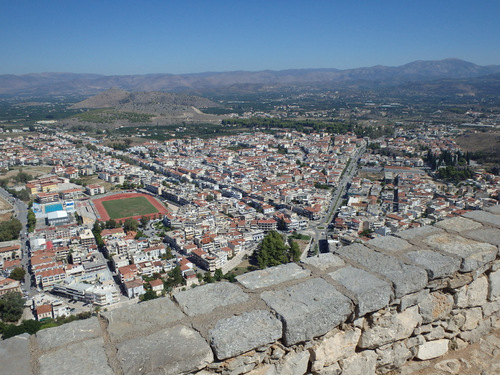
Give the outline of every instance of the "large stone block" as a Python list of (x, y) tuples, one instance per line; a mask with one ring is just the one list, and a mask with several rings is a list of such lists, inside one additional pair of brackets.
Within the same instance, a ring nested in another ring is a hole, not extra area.
[(461, 263), (461, 259), (457, 257), (442, 254), (435, 251), (427, 250), (418, 250), (409, 252), (404, 255), (413, 263), (424, 268), (427, 272), (429, 279), (432, 280), (437, 278), (441, 278), (452, 275), (459, 270)]
[(489, 285), (488, 296), (488, 300), (491, 301), (495, 301), (500, 298), (500, 270), (496, 270), (498, 271), (492, 272), (490, 273), (488, 277)]
[(377, 356), (375, 352), (371, 351), (365, 351), (356, 354), (349, 358), (345, 359), (341, 361), (342, 375), (375, 375)]
[(97, 317), (93, 317), (89, 319), (75, 321), (61, 326), (42, 330), (37, 332), (36, 336), (38, 341), (38, 347), (43, 351), (47, 351), (51, 349), (70, 344), (82, 340), (100, 337), (102, 333)]
[(427, 272), (421, 267), (406, 264), (397, 258), (369, 249), (364, 246), (356, 244), (356, 245), (347, 246), (336, 250), (339, 255), (344, 258), (360, 264), (366, 268), (385, 276), (393, 283), (396, 298), (399, 298), (407, 294), (419, 291), (425, 287), (428, 281)]
[(500, 246), (500, 229), (492, 228), (487, 228), (485, 229), (480, 229), (472, 231), (466, 233), (465, 236), (471, 239), (491, 244), (496, 246)]
[(475, 308), (470, 308), (465, 310), (464, 312), (465, 318), (465, 322), (463, 326), (460, 328), (463, 330), (472, 330), (478, 327), (479, 323), (483, 320), (482, 310), (479, 306)]
[(180, 320), (185, 316), (175, 305), (169, 298), (160, 298), (154, 300), (132, 305), (122, 307), (102, 314), (108, 322), (108, 331), (111, 338), (118, 341), (136, 333), (145, 331), (164, 326), (170, 323)]
[(476, 222), (472, 220), (461, 217), (455, 217), (450, 219), (446, 219), (435, 224), (436, 227), (447, 230), (461, 233), (461, 232), (469, 230), (478, 229), (482, 227), (482, 224)]
[(243, 292), (241, 288), (234, 284), (226, 282), (218, 282), (220, 283), (208, 284), (185, 291), (176, 293), (174, 293), (174, 297), (184, 312), (190, 316), (194, 316), (209, 313), (220, 307), (246, 302), (249, 297)]
[(410, 337), (416, 327), (421, 324), (422, 318), (418, 311), (418, 306), (414, 306), (400, 313), (396, 313), (396, 314), (388, 312), (378, 317), (374, 317), (372, 322), (368, 325), (367, 322), (362, 332), (358, 346), (365, 349), (374, 349), (383, 345), (391, 343)]
[(282, 323), (269, 312), (261, 310), (254, 310), (240, 315), (218, 321), (214, 328), (210, 330), (209, 335), (211, 345), (218, 359), (221, 360), (238, 355), (259, 347), (263, 345), (271, 343), (281, 338), (282, 334)]
[(372, 312), (380, 309), (388, 305), (393, 295), (393, 293), (391, 285), (385, 281), (363, 270), (349, 266), (348, 266), (329, 273), (330, 276), (354, 294), (358, 301), (358, 303), (356, 307), (358, 316), (362, 316), (369, 312)]
[(310, 355), (307, 350), (300, 352), (293, 352), (286, 355), (283, 359), (282, 363), (276, 365), (276, 373), (282, 375), (303, 375), (307, 373)]
[(429, 341), (418, 347), (416, 358), (423, 360), (427, 360), (439, 357), (443, 355), (448, 352), (449, 344), (449, 339), (439, 339), (441, 340)]
[(117, 357), (120, 362), (124, 375), (132, 375), (143, 374), (152, 375), (157, 374), (174, 375), (195, 370), (200, 369), (213, 362), (213, 353), (206, 341), (195, 331), (181, 325), (172, 328), (161, 330), (148, 336), (138, 338), (123, 342), (117, 346)]
[(443, 233), (445, 232), (441, 229), (437, 228), (434, 226), (421, 226), (423, 227), (414, 228), (399, 232), (398, 231), (395, 235), (406, 240), (410, 240), (428, 237), (428, 236), (434, 234)]
[(479, 242), (461, 237), (458, 235), (447, 234), (440, 234), (432, 235), (422, 241), (432, 248), (460, 257), (462, 260), (460, 271), (465, 272), (469, 272), (479, 268), (492, 261), (495, 259), (498, 251), (497, 247), (490, 244)]
[(470, 307), (480, 306), (484, 305), (487, 301), (488, 287), (488, 282), (486, 276), (482, 276), (469, 284), (461, 288), (455, 295), (455, 302), (456, 306), (461, 308)]
[(338, 256), (331, 253), (322, 253), (312, 257), (308, 257), (302, 262), (305, 264), (311, 265), (323, 271), (329, 269), (327, 268), (344, 266), (345, 262)]
[(463, 216), (480, 222), (484, 224), (487, 224), (495, 226), (500, 227), (500, 215), (496, 215), (489, 212), (481, 211), (472, 211), (463, 215)]
[(27, 333), (1, 341), (0, 342), (0, 368), (3, 374), (14, 375), (33, 375), (30, 365), (31, 355), (29, 339), (29, 335)]
[(54, 351), (45, 354), (39, 357), (40, 371), (40, 375), (70, 375), (91, 374), (114, 375), (112, 368), (108, 365), (108, 360), (105, 353), (104, 346), (104, 342), (102, 338), (98, 338), (60, 347)]
[(285, 282), (304, 278), (310, 276), (311, 272), (302, 268), (295, 263), (290, 263), (273, 267), (244, 274), (237, 277), (237, 281), (247, 288), (251, 290), (272, 286)]
[(341, 323), (343, 323), (352, 312), (353, 308), (351, 301), (323, 279), (312, 279), (281, 290), (262, 292), (261, 297), (271, 309), (277, 312), (284, 325), (284, 341), (287, 346), (292, 345), (296, 343), (305, 341), (317, 336), (323, 335)]
[(500, 204), (496, 204), (498, 205), (487, 207), (485, 207), (484, 210), (489, 212), (493, 214), (500, 215)]
[(393, 236), (384, 236), (368, 241), (367, 245), (371, 246), (388, 253), (393, 253), (402, 252), (412, 247), (412, 245), (406, 241), (400, 238)]
[(324, 367), (332, 365), (338, 361), (354, 355), (356, 347), (361, 334), (361, 329), (354, 328), (356, 329), (345, 331), (339, 331), (331, 336), (324, 338), (310, 350), (312, 357), (312, 371), (318, 371)]
[(453, 298), (451, 295), (439, 292), (435, 292), (430, 294), (418, 305), (420, 314), (421, 314), (424, 324), (440, 320), (446, 319), (449, 315), (453, 308), (454, 303)]

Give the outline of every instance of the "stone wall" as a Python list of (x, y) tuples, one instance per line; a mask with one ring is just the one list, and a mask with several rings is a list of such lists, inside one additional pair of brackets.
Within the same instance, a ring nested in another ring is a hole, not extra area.
[(358, 244), (340, 248), (335, 253), (309, 258), (301, 265), (289, 264), (241, 275), (235, 284), (225, 282), (210, 284), (174, 294), (173, 299), (164, 298), (112, 310), (92, 318), (41, 331), (31, 337), (26, 334), (0, 342), (0, 367), (3, 373), (40, 375), (79, 374), (238, 374), (266, 375), (277, 374), (363, 374), (386, 373), (399, 368), (408, 361), (419, 361), (437, 357), (476, 341), (494, 327), (500, 315), (500, 205), (482, 211), (476, 211), (438, 223), (434, 226), (408, 230), (394, 236), (375, 239), (364, 245)]

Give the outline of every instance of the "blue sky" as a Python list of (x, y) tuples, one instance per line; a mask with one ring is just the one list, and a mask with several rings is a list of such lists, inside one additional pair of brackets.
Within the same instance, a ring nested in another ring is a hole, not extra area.
[(304, 68), (334, 68), (343, 69), (379, 65), (397, 66), (417, 60), (437, 60), (450, 57), (460, 58), (481, 65), (500, 64), (500, 0), (399, 0), (348, 1), (322, 0), (296, 1), (266, 0), (227, 1), (207, 0), (118, 0), (60, 0), (1, 0), (0, 5), (0, 74), (18, 74), (48, 72), (64, 72), (109, 74), (188, 73), (245, 70), (250, 71)]

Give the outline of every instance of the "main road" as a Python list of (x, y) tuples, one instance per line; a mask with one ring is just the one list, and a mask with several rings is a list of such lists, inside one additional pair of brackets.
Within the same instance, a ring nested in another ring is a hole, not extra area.
[(29, 258), (28, 249), (26, 245), (28, 239), (27, 234), (27, 217), (28, 209), (26, 203), (14, 197), (8, 192), (4, 189), (0, 187), (0, 196), (12, 205), (14, 209), (14, 216), (18, 218), (21, 223), (23, 227), (20, 233), (19, 239), (21, 244), (22, 259), (21, 262), (22, 266), (26, 271), (24, 283), (25, 283), (25, 288), (29, 290), (31, 281), (30, 274), (28, 271), (29, 262)]
[[(345, 193), (347, 185), (351, 180), (357, 171), (357, 163), (365, 150), (365, 146), (363, 146), (358, 149), (350, 160), (349, 164), (343, 174), (342, 177), (333, 194), (325, 214), (321, 219), (311, 222), (308, 231), (308, 233), (312, 235), (313, 240), (311, 244), (311, 248), (313, 251), (316, 244), (320, 249), (320, 240), (327, 240), (327, 234), (328, 226), (335, 212), (338, 210), (342, 203), (342, 198)], [(304, 259), (308, 255), (304, 251), (300, 259)]]

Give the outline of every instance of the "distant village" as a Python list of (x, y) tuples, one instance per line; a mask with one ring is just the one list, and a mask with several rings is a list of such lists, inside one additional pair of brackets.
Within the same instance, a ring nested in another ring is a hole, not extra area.
[[(164, 281), (174, 269), (178, 269), (184, 279), (183, 288), (189, 288), (203, 282), (202, 273), (228, 273), (254, 252), (268, 231), (309, 234), (322, 222), (328, 223), (323, 233), (330, 246), (342, 246), (429, 224), (439, 220), (498, 203), (500, 188), (500, 177), (481, 171), (459, 185), (437, 181), (429, 174), (424, 161), (428, 150), (438, 154), (446, 150), (452, 152), (459, 150), (453, 139), (457, 129), (431, 125), (425, 129), (411, 130), (398, 129), (395, 136), (376, 139), (359, 138), (353, 134), (333, 136), (325, 132), (300, 133), (281, 129), (273, 134), (254, 132), (208, 139), (189, 137), (164, 141), (148, 141), (119, 151), (84, 133), (77, 135), (61, 132), (24, 136), (20, 133), (0, 141), (0, 169), (50, 167), (48, 173), (41, 174), (16, 189), (26, 189), (34, 201), (31, 208), (36, 218), (36, 227), (27, 235), (29, 250), (19, 241), (0, 242), (0, 266), (3, 277), (0, 281), (0, 295), (12, 290), (21, 290), (21, 283), (8, 277), (13, 269), (26, 266), (38, 294), (32, 297), (32, 308), (36, 319), (53, 318), (72, 313), (71, 301), (80, 301), (92, 307), (109, 308), (118, 303), (135, 299), (149, 291), (161, 296), (169, 292)], [(168, 212), (161, 217), (154, 217), (138, 229), (126, 231), (122, 226), (100, 229), (101, 247), (95, 235), (96, 222), (102, 221), (92, 199), (123, 191), (136, 191), (152, 196), (165, 204)], [(350, 180), (337, 212), (329, 212), (330, 204), (345, 172), (354, 163), (358, 173)], [(312, 238), (305, 250), (310, 256), (314, 254)], [(397, 155), (384, 153), (376, 150), (397, 151)], [(92, 183), (81, 183), (92, 176)]]

